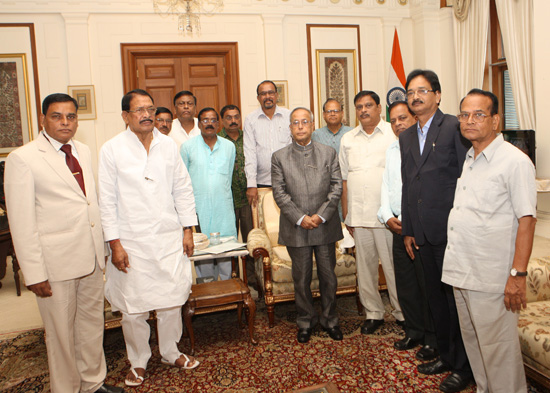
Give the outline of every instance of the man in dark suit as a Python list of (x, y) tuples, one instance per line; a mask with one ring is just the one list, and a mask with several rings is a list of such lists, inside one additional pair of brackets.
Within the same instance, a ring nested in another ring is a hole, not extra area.
[(427, 295), (434, 322), (440, 358), (418, 366), (418, 372), (429, 375), (452, 371), (442, 382), (439, 388), (445, 392), (457, 392), (465, 389), (473, 377), (465, 351), (461, 335), (455, 301), (451, 287), (441, 281), (443, 259), (447, 243), (447, 224), (449, 213), (452, 208), (457, 179), (460, 176), (468, 145), (461, 135), (456, 117), (444, 114), (438, 109), (441, 98), (441, 88), (437, 75), (431, 70), (414, 70), (408, 76), (406, 84), (408, 105), (418, 118), (418, 123), (404, 131), (400, 136), (403, 190), (402, 195), (402, 234), (407, 252), (412, 259), (420, 255), (424, 270)]
[[(296, 108), (290, 114), (290, 127), (293, 139), (293, 143), (277, 151), (272, 156), (272, 168), (271, 173), (274, 198), (281, 211), (279, 229), (279, 243), (286, 246), (292, 261), (292, 274), (294, 283), (297, 313), (298, 335), (298, 342), (305, 343), (309, 341), (312, 330), (319, 321), (333, 340), (342, 340), (343, 336), (339, 327), (335, 301), (337, 280), (334, 270), (336, 265), (335, 242), (343, 238), (338, 212), (338, 205), (342, 191), (342, 182), (337, 153), (332, 147), (311, 141), (314, 125), (312, 112), (305, 108)], [(322, 306), (322, 312), (320, 318), (315, 314), (310, 286), (312, 278), (313, 252), (315, 254)]]

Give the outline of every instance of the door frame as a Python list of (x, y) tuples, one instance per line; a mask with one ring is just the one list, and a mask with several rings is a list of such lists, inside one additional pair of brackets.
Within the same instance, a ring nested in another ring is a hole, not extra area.
[(241, 107), (240, 100), (240, 88), (238, 54), (238, 42), (214, 42), (212, 43), (121, 43), (121, 49), (123, 84), (124, 92), (136, 89), (138, 85), (137, 64), (137, 58), (145, 58), (187, 56), (200, 57), (205, 56), (220, 55), (225, 57), (225, 78), (227, 82), (227, 95), (230, 103)]

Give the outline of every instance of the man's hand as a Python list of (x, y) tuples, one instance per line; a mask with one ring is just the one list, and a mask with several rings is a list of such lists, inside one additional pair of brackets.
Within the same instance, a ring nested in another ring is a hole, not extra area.
[(189, 257), (193, 256), (194, 251), (193, 230), (191, 229), (185, 229), (184, 232), (183, 243), (184, 253)]
[(52, 296), (52, 292), (51, 287), (48, 280), (42, 282), (27, 286), (27, 288), (33, 292), (33, 293), (39, 297), (50, 297)]
[(526, 278), (524, 275), (523, 277), (515, 276), (517, 277), (509, 276), (505, 287), (504, 294), (504, 301), (506, 309), (513, 312), (519, 312), (522, 308), (526, 308)]
[(414, 260), (415, 259), (413, 247), (417, 250), (420, 248), (416, 245), (415, 238), (411, 236), (405, 236), (404, 239), (404, 243), (407, 253), (412, 260)]
[(312, 218), (312, 217), (305, 215), (300, 225), (302, 228), (310, 230), (318, 227), (318, 225)]
[(247, 188), (246, 195), (250, 206), (256, 206), (258, 198), (258, 191), (256, 187), (249, 187), (251, 188)]
[(346, 227), (351, 236), (354, 237), (354, 227), (351, 227), (346, 224)]
[(399, 235), (401, 235), (402, 231), (402, 225), (401, 221), (394, 217), (391, 217), (386, 223), (386, 224), (391, 231)]
[(114, 266), (120, 271), (127, 273), (127, 270), (130, 266), (129, 262), (128, 255), (121, 244), (119, 239), (117, 239), (109, 242), (111, 250), (111, 261)]
[(317, 214), (315, 214), (311, 216), (311, 218), (317, 225), (318, 226), (322, 224), (323, 222), (323, 221), (319, 215)]

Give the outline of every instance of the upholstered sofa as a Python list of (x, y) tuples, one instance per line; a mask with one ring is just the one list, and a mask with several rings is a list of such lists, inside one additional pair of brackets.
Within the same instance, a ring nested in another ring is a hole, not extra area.
[[(264, 296), (270, 327), (274, 327), (274, 307), (276, 303), (294, 300), (294, 289), (291, 271), (291, 261), (286, 247), (278, 244), (279, 220), (280, 211), (275, 202), (270, 189), (259, 189), (258, 205), (253, 209), (254, 228), (248, 235), (247, 247), (250, 254), (255, 260), (255, 271), (260, 294)], [(335, 270), (338, 280), (337, 295), (346, 294), (356, 294), (358, 311), (363, 312), (358, 296), (355, 259), (353, 255), (341, 252), (337, 243), (336, 255), (337, 261)], [(311, 286), (314, 298), (320, 296), (319, 285), (315, 263), (314, 262), (313, 273), (313, 278)]]
[(522, 353), (527, 376), (540, 383), (550, 389), (550, 257), (532, 258), (529, 263), (527, 281), (527, 308), (521, 311), (519, 319), (518, 328)]

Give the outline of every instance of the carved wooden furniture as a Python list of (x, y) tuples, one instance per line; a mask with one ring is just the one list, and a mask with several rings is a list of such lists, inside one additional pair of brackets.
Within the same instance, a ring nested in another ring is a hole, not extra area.
[[(7, 256), (10, 255), (12, 262), (12, 266), (17, 296), (21, 296), (21, 288), (19, 273), (20, 268), (16, 256), (11, 235), (9, 228), (5, 205), (0, 202), (0, 280), (5, 277), (7, 268)], [(0, 281), (0, 288), (2, 287), (2, 283)]]
[[(268, 315), (270, 328), (274, 326), (274, 307), (277, 302), (295, 301), (294, 288), (291, 271), (291, 260), (288, 254), (286, 247), (278, 244), (279, 220), (280, 212), (273, 198), (271, 189), (260, 189), (258, 191), (258, 205), (253, 210), (254, 229), (249, 233), (247, 245), (248, 250), (255, 260), (255, 269), (258, 283), (264, 297)], [(335, 270), (338, 282), (336, 295), (349, 294), (355, 294), (357, 298), (358, 313), (362, 314), (363, 308), (359, 300), (356, 273), (356, 266), (354, 256), (340, 251), (337, 242), (336, 257), (337, 261)], [(314, 298), (320, 295), (316, 266), (314, 262), (313, 271), (313, 277), (311, 287)]]

